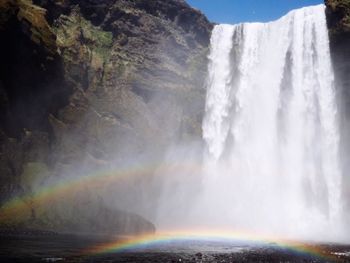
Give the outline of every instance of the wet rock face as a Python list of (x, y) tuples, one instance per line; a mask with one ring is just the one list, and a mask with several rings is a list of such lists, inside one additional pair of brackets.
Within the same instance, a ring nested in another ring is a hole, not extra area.
[[(350, 104), (350, 28), (350, 1), (346, 0), (326, 0), (325, 3), (327, 7), (326, 11), (328, 27), (329, 27), (330, 41), (331, 52), (335, 73), (340, 109), (341, 133), (340, 144), (342, 155), (342, 166), (344, 172), (345, 170), (343, 181), (344, 189), (349, 189), (350, 183), (350, 178), (347, 171), (350, 170)], [(348, 190), (344, 190), (344, 200), (349, 200), (350, 194)], [(348, 206), (350, 209), (350, 200)]]
[[(326, 3), (327, 7), (326, 11), (330, 37), (331, 51), (333, 59), (336, 74), (337, 74), (338, 85), (343, 89), (344, 95), (350, 99), (350, 93), (349, 89), (347, 88), (350, 84), (350, 51), (349, 47), (350, 43), (350, 1), (344, 0), (327, 0)], [(346, 107), (347, 116), (350, 116), (350, 107)], [(350, 103), (350, 100), (349, 101), (345, 103)]]
[(327, 15), (328, 24), (332, 38), (335, 35), (339, 34), (350, 33), (350, 1), (346, 0), (326, 0), (325, 3), (327, 7), (326, 13)]
[(201, 139), (201, 122), (204, 110), (205, 90), (203, 86), (206, 74), (206, 58), (212, 26), (200, 12), (189, 7), (183, 0), (163, 1), (133, 0), (6, 0), (0, 2), (0, 57), (1, 61), (0, 70), (0, 200), (5, 200), (17, 193), (26, 193), (29, 188), (21, 183), (26, 176), (28, 168), (35, 164), (39, 167), (45, 167), (45, 176), (51, 178), (72, 173), (78, 164), (88, 170), (101, 169), (144, 156), (162, 156), (170, 143)]
[[(326, 12), (330, 38), (331, 52), (333, 60), (336, 74), (337, 74), (338, 85), (341, 87), (345, 95), (349, 96), (350, 92), (346, 88), (350, 83), (350, 51), (349, 47), (350, 41), (350, 1), (346, 0), (326, 0), (325, 2), (327, 7)], [(347, 115), (350, 116), (350, 107), (347, 107), (348, 113)]]
[(6, 198), (15, 192), (20, 190), (19, 177), (23, 170), (24, 163), (34, 159), (41, 161), (47, 161), (49, 141), (52, 134), (47, 115), (56, 114), (58, 110), (68, 102), (68, 97), (71, 92), (69, 86), (65, 83), (62, 60), (57, 53), (56, 37), (45, 18), (45, 9), (32, 5), (29, 1), (1, 1), (0, 6), (0, 61), (0, 143), (0, 179), (1, 183), (0, 190), (0, 199)]

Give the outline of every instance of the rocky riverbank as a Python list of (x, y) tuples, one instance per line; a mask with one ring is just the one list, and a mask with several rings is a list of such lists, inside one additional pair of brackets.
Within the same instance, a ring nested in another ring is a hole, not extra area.
[[(98, 238), (68, 235), (57, 235), (52, 237), (46, 236), (38, 236), (34, 238), (26, 237), (17, 238), (15, 237), (6, 237), (6, 241), (0, 234), (0, 243), (2, 248), (0, 252), (0, 262), (65, 262), (69, 263), (86, 262), (157, 262), (161, 263), (188, 262), (194, 263), (199, 262), (277, 262), (292, 262), (290, 263), (303, 262), (323, 263), (330, 262), (350, 262), (350, 247), (345, 245), (327, 244), (329, 245), (309, 245), (304, 252), (281, 246), (276, 244), (258, 245), (243, 243), (221, 243), (198, 241), (186, 241), (175, 243), (152, 245), (142, 248), (131, 248), (127, 250), (116, 252), (110, 252), (94, 254), (89, 252), (89, 248), (99, 246), (103, 249), (105, 240)], [(308, 252), (308, 248), (314, 253)]]

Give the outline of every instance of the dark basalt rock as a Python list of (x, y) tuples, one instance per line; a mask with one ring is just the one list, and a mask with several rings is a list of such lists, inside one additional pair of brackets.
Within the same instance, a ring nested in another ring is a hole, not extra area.
[[(49, 139), (52, 139), (52, 131), (47, 116), (51, 114), (56, 114), (59, 109), (68, 103), (68, 98), (71, 93), (71, 89), (64, 80), (62, 59), (57, 52), (56, 38), (45, 18), (45, 10), (39, 7), (31, 5), (30, 1), (1, 1), (0, 6), (1, 17), (0, 22), (0, 61), (0, 99), (1, 103), (0, 118), (0, 142), (0, 179), (1, 183), (0, 190), (0, 200), (6, 199), (21, 188), (18, 182), (23, 169), (23, 164), (31, 159), (36, 158), (41, 161), (45, 161), (49, 146)], [(36, 156), (33, 156), (34, 151)]]
[(339, 41), (343, 41), (342, 40), (346, 35), (350, 34), (350, 1), (346, 0), (325, 0), (325, 3), (327, 7), (326, 11), (328, 27), (329, 27), (331, 39), (333, 42), (339, 35)]
[[(350, 14), (350, 0), (326, 0), (325, 3), (327, 7), (326, 12), (327, 20), (329, 31), (331, 52), (336, 80), (336, 85), (338, 97), (341, 127), (341, 144), (340, 142), (342, 161), (342, 167), (345, 172), (343, 176), (344, 195), (343, 200), (349, 200), (350, 194), (346, 189), (350, 189), (350, 178), (347, 171), (350, 171), (350, 90)], [(349, 211), (350, 207), (350, 200), (346, 210)]]
[[(212, 25), (200, 12), (189, 7), (185, 1), (177, 0), (162, 1), (136, 0), (5, 0), (0, 2), (0, 121), (0, 204), (17, 194), (29, 194), (33, 189), (30, 177), (40, 182), (72, 173), (72, 169), (88, 170), (91, 174), (94, 169), (103, 170), (107, 167), (144, 156), (162, 156), (169, 143), (201, 138), (201, 122), (204, 110), (205, 90), (203, 86), (206, 74), (206, 59)], [(118, 210), (107, 214), (131, 222), (128, 231), (154, 231), (154, 226), (135, 215)], [(54, 212), (40, 210), (35, 204), (28, 204), (25, 210), (32, 222), (40, 222), (42, 214), (47, 218), (55, 218)], [(92, 205), (104, 193), (86, 190)], [(52, 219), (45, 223), (58, 226), (59, 222)], [(76, 218), (67, 215), (66, 221), (78, 222)], [(67, 203), (71, 208), (79, 205), (72, 201)]]

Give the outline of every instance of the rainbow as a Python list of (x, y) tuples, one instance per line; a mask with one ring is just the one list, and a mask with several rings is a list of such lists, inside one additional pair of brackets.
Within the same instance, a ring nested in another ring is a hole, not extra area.
[[(103, 186), (107, 184), (116, 182), (124, 178), (130, 179), (147, 176), (154, 176), (156, 171), (160, 174), (175, 172), (188, 171), (195, 173), (200, 172), (202, 168), (201, 164), (195, 163), (185, 162), (174, 164), (162, 164), (161, 166), (157, 163), (145, 165), (141, 163), (131, 166), (126, 166), (113, 170), (101, 170), (97, 172), (85, 175), (77, 176), (67, 176), (54, 183), (48, 184), (39, 188), (34, 192), (30, 194), (15, 197), (4, 204), (0, 209), (0, 223), (5, 222), (12, 219), (14, 213), (20, 214), (21, 211), (25, 209), (29, 202), (41, 204), (56, 200), (58, 198), (68, 196), (72, 193), (91, 187)], [(165, 244), (168, 242), (195, 241), (193, 240), (204, 241), (226, 241), (230, 242), (234, 241), (246, 243), (249, 242), (264, 245), (275, 244), (279, 247), (289, 249), (298, 253), (302, 253), (324, 259), (335, 261), (340, 260), (337, 256), (323, 250), (320, 246), (278, 238), (262, 238), (254, 234), (249, 234), (240, 232), (199, 230), (195, 231), (177, 231), (161, 233), (141, 235), (127, 238), (119, 238), (118, 240), (98, 245), (85, 249), (83, 252), (90, 255), (99, 254), (111, 253)]]
[(101, 244), (88, 248), (82, 251), (82, 254), (91, 255), (98, 255), (128, 251), (133, 251), (145, 248), (154, 248), (174, 242), (197, 241), (216, 241), (239, 244), (250, 244), (258, 246), (277, 246), (278, 248), (290, 250), (292, 252), (298, 253), (333, 262), (339, 261), (340, 258), (316, 244), (299, 242), (291, 240), (287, 240), (279, 238), (262, 238), (254, 234), (244, 234), (239, 232), (217, 231), (201, 231), (195, 232), (191, 231), (175, 232), (171, 232), (151, 234), (141, 235), (125, 238), (121, 238), (115, 241)]
[(113, 183), (120, 181), (118, 180), (137, 178), (148, 176), (157, 176), (157, 174), (186, 171), (190, 171), (194, 173), (198, 172), (201, 168), (200, 164), (187, 162), (189, 163), (182, 162), (182, 163), (169, 164), (163, 163), (164, 164), (154, 163), (145, 165), (145, 164), (140, 163), (136, 165), (120, 167), (114, 170), (101, 170), (97, 172), (85, 175), (61, 177), (55, 182), (38, 187), (35, 192), (23, 195), (16, 196), (5, 203), (0, 207), (0, 223), (13, 219), (10, 217), (19, 217), (28, 206), (28, 204), (48, 204), (52, 201), (57, 200), (62, 197), (66, 197), (81, 190), (84, 190), (90, 187), (98, 188)]

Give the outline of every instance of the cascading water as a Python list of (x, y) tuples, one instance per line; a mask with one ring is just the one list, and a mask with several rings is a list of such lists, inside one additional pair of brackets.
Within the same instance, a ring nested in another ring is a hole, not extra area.
[(205, 118), (203, 124), (203, 135), (207, 146), (203, 199), (206, 207), (210, 207), (210, 221), (214, 224), (229, 224), (234, 228), (309, 238), (324, 238), (337, 240), (342, 232), (341, 175), (338, 155), (339, 133), (333, 71), (331, 63), (324, 5), (295, 10), (277, 21), (265, 24), (259, 23), (251, 23), (236, 25), (217, 25), (212, 32)]

